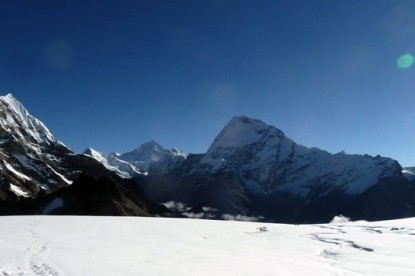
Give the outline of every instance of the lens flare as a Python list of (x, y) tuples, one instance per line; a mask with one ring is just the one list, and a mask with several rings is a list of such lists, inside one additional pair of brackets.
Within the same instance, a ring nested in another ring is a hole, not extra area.
[(414, 62), (414, 57), (410, 54), (406, 54), (398, 58), (397, 62), (398, 68), (402, 69), (406, 69), (410, 67), (411, 67)]
[(74, 52), (71, 46), (71, 45), (66, 42), (61, 40), (51, 42), (46, 48), (45, 51), (45, 57), (47, 62), (49, 66), (55, 69), (64, 69), (68, 68), (72, 64), (74, 55)]

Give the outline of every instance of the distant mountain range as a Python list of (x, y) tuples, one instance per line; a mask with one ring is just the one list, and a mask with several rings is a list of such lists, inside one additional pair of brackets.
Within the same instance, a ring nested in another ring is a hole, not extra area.
[(74, 153), (61, 142), (54, 138), (44, 124), (32, 116), (27, 111), (12, 95), (0, 96), (0, 214), (73, 214), (96, 215), (152, 215), (156, 213), (160, 206), (150, 200), (137, 190), (133, 196), (125, 187), (126, 181), (115, 173), (107, 169), (103, 164), (88, 156)]
[(298, 144), (286, 136), (281, 130), (262, 121), (244, 116), (233, 117), (215, 139), (206, 154), (187, 154), (177, 149), (165, 149), (155, 141), (148, 142), (129, 152), (104, 154), (90, 147), (81, 154), (74, 153), (54, 137), (42, 122), (32, 116), (10, 93), (0, 99), (0, 214), (47, 214), (179, 216), (220, 219), (229, 218), (298, 223), (325, 222), (340, 214), (356, 219), (378, 220), (415, 216), (415, 169), (403, 167), (395, 160), (379, 156), (351, 155), (343, 153), (332, 154), (316, 148), (308, 148)]

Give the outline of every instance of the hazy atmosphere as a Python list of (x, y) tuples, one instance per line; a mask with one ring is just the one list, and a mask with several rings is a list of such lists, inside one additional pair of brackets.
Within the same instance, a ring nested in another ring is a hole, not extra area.
[(0, 94), (12, 93), (34, 115), (44, 122), (59, 140), (78, 152), (90, 146), (104, 152), (126, 152), (149, 140), (156, 139), (164, 146), (179, 148), (187, 152), (205, 152), (221, 128), (235, 115), (245, 115), (260, 119), (281, 129), (296, 142), (330, 151), (388, 156), (397, 160), (404, 166), (415, 166), (415, 69), (412, 65), (415, 52), (415, 1), (374, 0), (322, 1), (92, 1), (2, 1), (0, 12), (0, 28), (3, 39), (0, 45)]

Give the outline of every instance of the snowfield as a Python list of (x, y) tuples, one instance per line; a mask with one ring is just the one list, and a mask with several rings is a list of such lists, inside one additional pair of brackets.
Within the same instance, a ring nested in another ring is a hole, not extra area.
[(0, 276), (11, 275), (415, 275), (415, 219), (410, 219), (376, 222), (352, 222), (315, 225), (293, 225), (246, 222), (156, 218), (124, 217), (18, 216), (12, 217), (0, 217)]

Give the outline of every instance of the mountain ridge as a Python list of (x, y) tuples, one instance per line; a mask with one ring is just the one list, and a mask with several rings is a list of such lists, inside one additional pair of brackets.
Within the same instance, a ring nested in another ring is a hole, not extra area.
[[(42, 214), (51, 206), (58, 204), (62, 214), (141, 215), (151, 216), (150, 209), (157, 205), (146, 198), (138, 189), (133, 196), (124, 186), (130, 184), (94, 159), (84, 155), (75, 153), (54, 137), (47, 127), (39, 120), (30, 114), (19, 101), (10, 94), (0, 97), (0, 214), (6, 215), (19, 214)], [(125, 162), (125, 167), (132, 166)], [(98, 200), (101, 196), (104, 200)]]
[[(145, 210), (158, 210), (169, 217), (173, 215), (157, 204), (169, 201), (181, 202), (189, 206), (189, 210), (208, 212), (199, 216), (210, 218), (221, 218), (231, 216), (250, 216), (274, 222), (322, 222), (341, 213), (357, 219), (379, 219), (415, 216), (415, 174), (412, 168), (403, 169), (397, 161), (387, 157), (339, 153), (334, 154), (315, 148), (309, 148), (296, 143), (281, 130), (260, 120), (244, 116), (234, 116), (217, 135), (205, 154), (187, 154), (177, 149), (165, 149), (156, 140), (150, 141), (131, 151), (121, 154), (104, 154), (91, 148), (80, 154), (76, 154), (55, 138), (43, 123), (33, 116), (11, 95), (0, 97), (0, 211), (7, 214), (9, 203), (19, 211), (19, 202), (26, 198), (30, 203), (33, 198), (39, 199), (27, 205), (38, 209), (60, 201), (57, 191), (61, 191), (67, 205), (73, 196), (82, 196), (86, 206), (90, 206), (88, 196), (91, 187), (106, 198), (95, 210), (102, 208), (112, 214), (147, 215), (156, 214)], [(76, 205), (62, 206), (66, 214), (75, 213)], [(88, 210), (80, 208), (76, 213), (88, 215)], [(118, 202), (109, 209), (103, 205), (111, 203)], [(95, 183), (107, 183), (107, 189)], [(78, 184), (68, 190), (74, 180)], [(117, 191), (118, 195), (109, 195), (110, 191)], [(175, 212), (174, 216), (183, 216)], [(391, 207), (387, 210), (383, 205)]]

